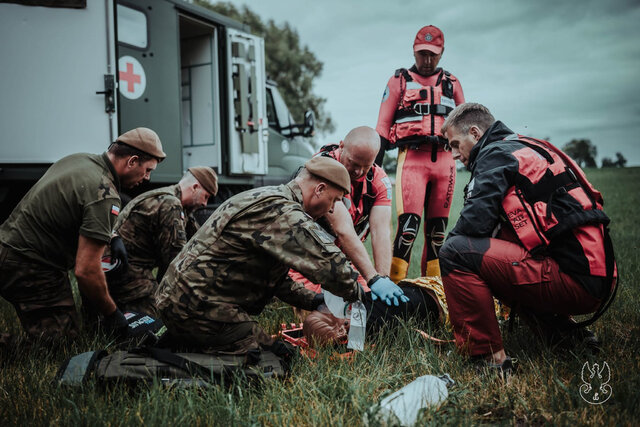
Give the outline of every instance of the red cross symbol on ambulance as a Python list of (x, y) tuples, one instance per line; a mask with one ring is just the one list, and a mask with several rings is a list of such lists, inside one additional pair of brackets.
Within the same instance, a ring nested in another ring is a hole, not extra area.
[(144, 69), (138, 60), (131, 56), (121, 56), (118, 61), (119, 77), (119, 88), (121, 95), (129, 99), (137, 99), (144, 93), (146, 86), (146, 77)]

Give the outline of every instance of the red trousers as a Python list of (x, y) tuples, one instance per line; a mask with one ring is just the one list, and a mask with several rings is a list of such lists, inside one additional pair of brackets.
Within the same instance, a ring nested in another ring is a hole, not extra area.
[(445, 294), (457, 346), (459, 350), (472, 356), (491, 354), (504, 348), (494, 309), (493, 296), (510, 306), (542, 314), (587, 314), (599, 308), (600, 300), (592, 296), (578, 283), (568, 275), (561, 272), (557, 263), (550, 257), (534, 257), (521, 246), (508, 241), (490, 238), (477, 238), (462, 236), (453, 236), (446, 241), (440, 252), (440, 262)]
[[(447, 218), (449, 214), (455, 183), (456, 172), (455, 167), (455, 162), (450, 151), (444, 151), (442, 147), (436, 147), (437, 152), (434, 156), (432, 143), (413, 149), (401, 150), (398, 155), (398, 165), (396, 179), (396, 207), (398, 216), (405, 213), (412, 213), (422, 217), (423, 210), (426, 218)], [(431, 185), (427, 200), (427, 185)]]
[(398, 155), (398, 163), (396, 179), (396, 195), (395, 200), (398, 219), (398, 226), (394, 242), (391, 275), (392, 280), (397, 281), (406, 277), (411, 259), (411, 254), (424, 211), (424, 224), (423, 231), (425, 239), (421, 260), (421, 275), (440, 275), (440, 270), (434, 266), (429, 267), (438, 257), (438, 253), (443, 242), (454, 190), (456, 173), (455, 164), (451, 152), (445, 151), (442, 145), (425, 144), (418, 147), (401, 149)]

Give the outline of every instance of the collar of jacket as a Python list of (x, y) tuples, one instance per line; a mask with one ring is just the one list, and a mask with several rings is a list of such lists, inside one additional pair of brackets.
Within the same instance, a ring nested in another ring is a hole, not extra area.
[(107, 152), (103, 152), (101, 157), (105, 164), (105, 165), (111, 173), (113, 182), (118, 192), (120, 192), (120, 180), (119, 176), (116, 172), (115, 168), (111, 162), (111, 161), (108, 156)]
[(500, 121), (496, 121), (491, 126), (483, 135), (478, 142), (472, 149), (469, 156), (469, 160), (467, 168), (471, 172), (475, 167), (475, 161), (479, 152), (486, 146), (497, 141), (504, 140), (507, 136), (515, 134), (509, 128)]
[(182, 193), (179, 183), (174, 185), (169, 188), (171, 188), (173, 193), (178, 199), (182, 201), (181, 197)]
[(302, 191), (298, 184), (293, 180), (292, 180), (283, 187), (288, 191), (290, 195), (289, 199), (290, 198), (294, 201), (302, 205), (303, 201), (303, 198)]

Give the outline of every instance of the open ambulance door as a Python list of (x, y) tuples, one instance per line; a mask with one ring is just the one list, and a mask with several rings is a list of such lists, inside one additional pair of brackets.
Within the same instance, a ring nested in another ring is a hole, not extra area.
[(268, 122), (266, 114), (266, 109), (264, 51), (264, 41), (260, 38), (241, 31), (229, 28), (227, 32), (227, 50), (231, 67), (228, 84), (228, 109), (233, 113), (228, 115), (229, 140), (229, 174), (234, 175), (265, 175), (268, 170), (267, 144), (268, 132)]

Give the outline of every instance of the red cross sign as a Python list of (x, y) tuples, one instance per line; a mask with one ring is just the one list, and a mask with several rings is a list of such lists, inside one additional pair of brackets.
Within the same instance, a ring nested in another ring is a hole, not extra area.
[(146, 78), (144, 70), (142, 66), (138, 60), (131, 56), (123, 56), (118, 60), (119, 76), (119, 86), (121, 95), (129, 99), (137, 99), (142, 95), (146, 87)]

